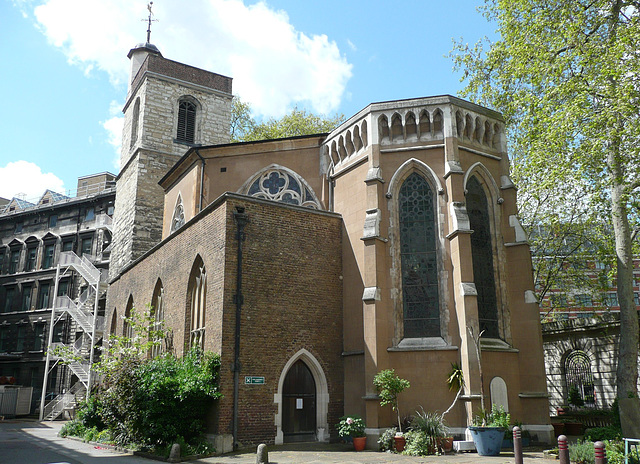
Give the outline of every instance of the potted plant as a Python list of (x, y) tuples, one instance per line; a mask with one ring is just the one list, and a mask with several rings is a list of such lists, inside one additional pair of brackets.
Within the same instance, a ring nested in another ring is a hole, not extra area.
[(401, 452), (404, 448), (406, 442), (403, 436), (402, 427), (402, 423), (398, 403), (398, 395), (411, 386), (408, 380), (399, 378), (393, 369), (387, 369), (377, 373), (373, 380), (374, 385), (376, 388), (380, 397), (380, 406), (391, 405), (393, 410), (397, 413), (399, 431), (394, 439), (396, 447), (396, 451)]
[(411, 430), (419, 432), (425, 435), (429, 443), (429, 449), (432, 454), (438, 451), (451, 451), (453, 443), (453, 437), (449, 437), (449, 431), (443, 420), (443, 415), (433, 412), (426, 412), (421, 406), (421, 411), (417, 411), (411, 422)]
[(355, 415), (353, 416), (344, 416), (340, 418), (340, 420), (336, 426), (339, 436), (345, 439), (350, 437), (352, 439), (355, 451), (360, 451), (364, 449), (366, 445), (365, 424), (363, 419)]
[[(475, 335), (472, 326), (468, 330), (474, 344), (478, 362), (479, 375), (481, 395), (481, 409), (480, 416), (476, 416), (473, 425), (469, 427), (476, 449), (479, 455), (484, 456), (496, 456), (500, 454), (505, 430), (504, 419), (508, 428), (510, 417), (503, 410), (492, 408), (491, 412), (487, 413), (484, 400), (485, 396), (481, 355), (480, 342), (481, 337), (484, 331), (480, 331), (478, 335)], [(503, 417), (505, 413), (507, 417)]]

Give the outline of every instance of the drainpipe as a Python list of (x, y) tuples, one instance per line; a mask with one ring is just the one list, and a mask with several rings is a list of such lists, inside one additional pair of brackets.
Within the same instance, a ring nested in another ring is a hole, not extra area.
[(248, 221), (248, 216), (245, 212), (245, 208), (240, 206), (236, 206), (233, 216), (237, 226), (237, 274), (235, 301), (236, 305), (235, 320), (234, 362), (233, 366), (234, 378), (234, 392), (233, 415), (233, 446), (234, 450), (238, 448), (238, 441), (237, 437), (238, 431), (238, 405), (240, 365), (240, 343), (241, 311), (243, 302), (242, 287), (242, 244), (245, 238), (244, 232), (244, 228)]
[(205, 164), (206, 164), (205, 160), (200, 154), (197, 148), (194, 149), (194, 150), (196, 154), (200, 159), (202, 163), (200, 181), (199, 203), (198, 208), (198, 212), (202, 211), (203, 204), (204, 182), (204, 176)]

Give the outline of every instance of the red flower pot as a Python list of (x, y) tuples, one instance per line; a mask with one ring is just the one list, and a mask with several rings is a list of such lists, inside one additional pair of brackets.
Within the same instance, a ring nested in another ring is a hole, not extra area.
[(395, 448), (398, 453), (402, 452), (404, 449), (406, 444), (406, 440), (404, 436), (395, 436), (394, 439)]
[(355, 451), (361, 451), (365, 449), (366, 445), (366, 436), (364, 437), (353, 437), (353, 443)]

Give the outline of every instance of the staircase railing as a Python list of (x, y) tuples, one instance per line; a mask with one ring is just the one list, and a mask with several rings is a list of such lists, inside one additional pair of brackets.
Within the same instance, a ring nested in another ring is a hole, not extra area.
[(43, 414), (44, 420), (51, 421), (56, 419), (65, 410), (75, 408), (77, 401), (77, 395), (84, 396), (84, 392), (85, 386), (80, 382), (78, 382), (70, 388), (68, 392), (62, 393), (56, 396), (52, 401), (45, 405)]

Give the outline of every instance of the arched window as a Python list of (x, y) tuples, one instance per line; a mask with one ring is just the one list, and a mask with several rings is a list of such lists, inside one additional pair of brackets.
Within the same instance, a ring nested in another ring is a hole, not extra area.
[(109, 334), (109, 336), (114, 335), (116, 335), (117, 323), (118, 319), (117, 318), (117, 310), (115, 307), (112, 314), (110, 329)]
[(185, 221), (184, 208), (182, 200), (179, 194), (175, 206), (171, 224), (171, 228), (170, 232), (172, 233), (177, 230), (184, 225)]
[(183, 100), (179, 102), (177, 132), (176, 139), (182, 142), (191, 143), (195, 143), (195, 136), (196, 114), (197, 108), (195, 103), (187, 100)]
[(133, 111), (131, 129), (131, 136), (130, 147), (133, 147), (137, 141), (138, 133), (139, 114), (140, 110), (140, 98), (138, 97), (135, 102)]
[(500, 338), (499, 330), (496, 289), (495, 283), (493, 249), (491, 236), (490, 217), (485, 191), (476, 177), (472, 176), (467, 183), (466, 204), (471, 228), (473, 232), (471, 236), (471, 245), (474, 280), (477, 292), (477, 300), (480, 331), (484, 331), (483, 336), (491, 338)]
[(198, 257), (191, 274), (188, 294), (190, 298), (190, 332), (189, 347), (198, 346), (204, 350), (205, 330), (206, 287), (206, 270), (202, 260)]
[(152, 308), (151, 308), (153, 319), (150, 336), (154, 338), (150, 340), (155, 342), (151, 349), (151, 356), (156, 357), (162, 353), (163, 349), (161, 335), (164, 323), (164, 289), (161, 280), (158, 278), (154, 291), (152, 299)]
[(123, 337), (127, 338), (126, 343), (129, 347), (134, 336), (133, 327), (130, 320), (134, 311), (135, 311), (133, 298), (130, 294), (127, 304), (124, 316), (123, 329)]
[(422, 176), (415, 172), (408, 176), (400, 188), (398, 201), (403, 304), (404, 338), (439, 337), (441, 333), (440, 328), (440, 320), (436, 239), (436, 227), (435, 200), (432, 188)]
[(320, 204), (311, 188), (299, 175), (288, 169), (273, 165), (256, 175), (248, 184), (245, 183), (246, 192), (241, 189), (241, 192), (254, 197), (295, 205), (307, 207), (314, 209), (321, 209)]
[(575, 406), (579, 406), (583, 403), (588, 406), (595, 406), (596, 402), (593, 376), (591, 370), (591, 362), (589, 356), (584, 352), (580, 350), (575, 350), (568, 354), (565, 360), (565, 380), (567, 391), (567, 402)]

